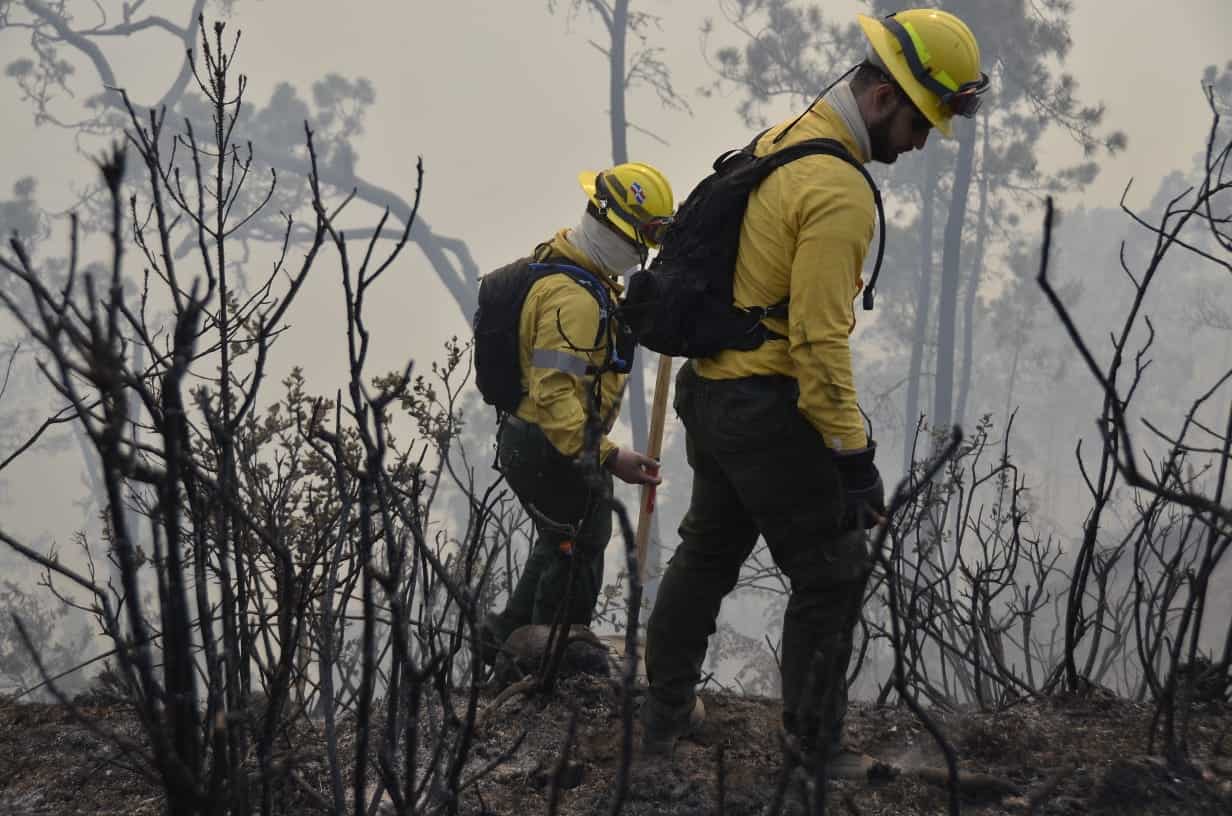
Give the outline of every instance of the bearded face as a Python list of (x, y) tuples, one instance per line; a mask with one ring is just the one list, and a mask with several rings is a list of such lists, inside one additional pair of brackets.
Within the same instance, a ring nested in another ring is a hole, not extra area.
[(902, 153), (924, 147), (932, 127), (931, 123), (915, 106), (905, 92), (888, 82), (876, 90), (875, 99), (880, 111), (868, 125), (872, 160), (892, 165)]

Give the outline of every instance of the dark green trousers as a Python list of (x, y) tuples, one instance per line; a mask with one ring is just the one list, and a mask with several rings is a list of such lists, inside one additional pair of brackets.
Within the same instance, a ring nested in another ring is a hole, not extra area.
[(776, 564), (788, 578), (791, 590), (784, 616), (781, 664), (784, 725), (807, 744), (837, 748), (847, 701), (846, 675), (863, 589), (861, 578), (867, 549), (863, 532), (841, 530), (843, 492), (832, 454), (797, 408), (798, 386), (791, 378), (757, 377), (723, 381), (702, 379), (686, 364), (676, 378), (675, 408), (686, 429), (686, 451), (693, 473), (691, 501), (679, 529), (681, 541), (665, 572), (647, 629), (646, 658), (652, 706), (684, 712), (691, 703), (722, 600), (731, 590), (761, 534)]
[[(559, 616), (562, 623), (589, 625), (602, 583), (605, 550), (612, 533), (612, 516), (609, 502), (612, 491), (612, 476), (606, 470), (588, 477), (574, 460), (559, 453), (538, 426), (507, 416), (499, 429), (498, 462), (506, 481), (532, 518), (537, 535), (504, 612), (488, 617), (491, 633), (499, 644), (515, 629), (526, 624), (554, 624)], [(565, 554), (561, 543), (572, 542), (572, 554)]]

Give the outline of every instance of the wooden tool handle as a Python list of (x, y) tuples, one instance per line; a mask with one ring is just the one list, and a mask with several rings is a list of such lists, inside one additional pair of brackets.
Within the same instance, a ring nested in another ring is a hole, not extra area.
[[(646, 455), (657, 460), (660, 458), (665, 421), (666, 407), (672, 369), (672, 357), (660, 355), (658, 365), (646, 451)], [(635, 540), (639, 574), (639, 578), (644, 581), (646, 576), (646, 560), (655, 502), (655, 485), (643, 485)]]

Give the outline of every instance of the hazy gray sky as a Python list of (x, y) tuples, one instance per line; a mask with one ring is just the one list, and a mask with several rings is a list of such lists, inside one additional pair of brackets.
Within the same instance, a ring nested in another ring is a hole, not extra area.
[[(310, 82), (327, 72), (372, 79), (378, 95), (358, 145), (360, 174), (407, 195), (413, 187), (415, 154), (423, 155), (428, 169), (423, 212), (437, 231), (466, 237), (481, 268), (490, 268), (523, 252), (545, 234), (573, 218), (577, 208), (576, 171), (609, 163), (605, 60), (586, 40), (604, 36), (597, 19), (584, 13), (569, 24), (565, 14), (548, 15), (546, 1), (420, 0), (411, 3), (358, 0), (345, 4), (280, 0), (241, 0), (229, 24), (245, 31), (238, 64), (251, 78), (249, 100), (263, 105), (274, 83), (286, 79), (307, 92)], [(1109, 126), (1129, 132), (1130, 149), (1106, 165), (1099, 181), (1081, 199), (1088, 206), (1114, 205), (1128, 177), (1137, 175), (1145, 192), (1168, 170), (1187, 165), (1210, 121), (1197, 82), (1204, 65), (1232, 60), (1232, 4), (1224, 0), (1178, 0), (1166, 7), (1152, 0), (1077, 0), (1072, 18), (1074, 47), (1067, 69), (1077, 76), (1084, 99), (1107, 102)], [(682, 195), (703, 174), (713, 156), (747, 137), (734, 111), (736, 97), (697, 99), (692, 90), (713, 78), (700, 53), (698, 27), (703, 17), (720, 15), (715, 0), (643, 0), (634, 6), (663, 16), (654, 43), (664, 47), (679, 90), (690, 95), (694, 116), (661, 110), (651, 92), (634, 93), (629, 106), (631, 120), (666, 139), (668, 147), (636, 132), (629, 137), (632, 157), (661, 165)], [(68, 184), (86, 167), (67, 136), (48, 128), (35, 129), (10, 80), (0, 84), (0, 101), (7, 115), (5, 162), (0, 163), (0, 189), (8, 190), (15, 179), (31, 173), (40, 179), (40, 198), (53, 208), (68, 202)], [(163, 84), (178, 55), (166, 35), (153, 31), (109, 49), (120, 82), (148, 101)], [(1044, 160), (1061, 164), (1077, 155), (1059, 135)], [(419, 317), (458, 330), (466, 328), (461, 316), (427, 312)], [(861, 5), (844, 0), (823, 5), (835, 20), (854, 14)], [(13, 53), (19, 33), (0, 37), (0, 52)], [(185, 3), (163, 3), (164, 12), (174, 18)], [(718, 42), (737, 42), (720, 24)], [(797, 103), (783, 99), (778, 112), (787, 115)]]
[[(372, 80), (377, 94), (357, 147), (360, 176), (409, 197), (414, 192), (416, 155), (424, 156), (426, 175), (422, 214), (439, 234), (464, 238), (483, 272), (526, 253), (535, 243), (578, 218), (583, 200), (575, 179), (578, 170), (610, 164), (605, 60), (588, 40), (603, 41), (604, 33), (595, 17), (548, 14), (546, 0), (349, 0), (238, 0), (228, 26), (244, 30), (237, 67), (250, 76), (249, 104), (264, 107), (276, 82), (289, 81), (308, 97), (312, 82), (328, 73)], [(1073, 50), (1065, 69), (1077, 76), (1083, 101), (1107, 103), (1107, 128), (1127, 131), (1130, 147), (1105, 165), (1097, 183), (1065, 206), (1113, 207), (1131, 175), (1139, 179), (1132, 202), (1144, 205), (1167, 172), (1189, 168), (1211, 121), (1198, 83), (1203, 67), (1232, 60), (1232, 0), (1076, 0), (1072, 23)], [(662, 110), (650, 91), (634, 92), (629, 101), (629, 117), (668, 143), (634, 132), (629, 139), (631, 158), (658, 164), (674, 183), (679, 200), (706, 171), (715, 154), (745, 142), (750, 134), (736, 114), (737, 94), (700, 99), (693, 90), (713, 79), (700, 51), (698, 30), (703, 17), (720, 15), (717, 0), (636, 0), (636, 7), (663, 17), (652, 43), (662, 47), (678, 90), (689, 97), (694, 116)], [(411, 246), (370, 304), (374, 373), (400, 367), (410, 355), (423, 362), (439, 356), (440, 342), (450, 334), (466, 335), (469, 327), (419, 252)], [(31, 541), (49, 535), (66, 551), (85, 517), (71, 502), (83, 493), (80, 456), (75, 446), (60, 456), (30, 455), (0, 478), (0, 526)], [(331, 395), (346, 375), (337, 264), (327, 252), (289, 319), (293, 326), (274, 349), (264, 405), (278, 397), (278, 382), (292, 363), (306, 364), (310, 390)], [(0, 164), (0, 196), (7, 197), (14, 181), (30, 174), (39, 180), (39, 201), (51, 210), (66, 207), (93, 170), (67, 132), (35, 127), (11, 80), (0, 76), (0, 102), (6, 118)], [(118, 40), (107, 49), (118, 79), (138, 102), (150, 103), (165, 89), (183, 54), (169, 37), (152, 30), (130, 41)], [(1045, 167), (1066, 165), (1078, 158), (1077, 148), (1057, 134), (1046, 143)], [(688, 473), (665, 473), (664, 505), (687, 496)], [(0, 33), (0, 64), (25, 51), (21, 31)], [(853, 0), (824, 3), (826, 13), (839, 20), (863, 9)], [(161, 0), (159, 11), (179, 21), (190, 3)], [(798, 100), (782, 99), (770, 116), (780, 118), (798, 110)], [(719, 22), (715, 43), (740, 44), (737, 34)], [(97, 92), (87, 66), (81, 65), (81, 96)], [(1071, 477), (1070, 439), (1056, 458)], [(48, 253), (63, 246), (64, 222), (58, 222)], [(266, 270), (272, 259), (254, 254), (253, 269)], [(96, 23), (83, 1), (81, 27)], [(68, 99), (63, 118), (72, 120), (77, 102)], [(664, 530), (667, 545), (676, 543), (669, 525)]]
[[(251, 76), (250, 102), (263, 104), (273, 83), (286, 79), (304, 89), (326, 71), (372, 79), (378, 92), (360, 148), (362, 173), (394, 188), (410, 189), (414, 153), (424, 154), (431, 176), (426, 212), (440, 230), (467, 233), (479, 254), (506, 234), (492, 214), (536, 232), (534, 213), (553, 223), (561, 218), (561, 199), (573, 194), (575, 169), (604, 163), (608, 156), (605, 61), (586, 40), (603, 38), (597, 19), (584, 14), (569, 24), (565, 14), (549, 15), (544, 0), (496, 3), (479, 0), (420, 0), (411, 3), (356, 0), (342, 8), (335, 3), (242, 0), (229, 24), (245, 31), (238, 65)], [(1074, 48), (1067, 67), (1078, 78), (1084, 99), (1107, 102), (1109, 125), (1130, 133), (1130, 150), (1111, 163), (1085, 201), (1098, 206), (1113, 203), (1129, 174), (1153, 178), (1188, 161), (1209, 120), (1197, 83), (1203, 65), (1232, 60), (1232, 4), (1222, 0), (1178, 0), (1167, 9), (1152, 0), (1077, 0), (1071, 22)], [(671, 142), (667, 148), (635, 132), (629, 141), (634, 156), (660, 163), (682, 190), (697, 179), (712, 155), (744, 137), (731, 98), (698, 99), (690, 92), (712, 77), (702, 60), (697, 30), (702, 17), (720, 14), (716, 0), (643, 0), (634, 6), (662, 16), (662, 30), (655, 35), (681, 91), (690, 94), (695, 116), (662, 111), (650, 93), (635, 93), (630, 101), (630, 118)], [(10, 80), (0, 91), (8, 123), (6, 160), (0, 167), (0, 185), (31, 172), (43, 179), (43, 196), (63, 199), (61, 187), (80, 167), (49, 128), (35, 129)], [(151, 32), (108, 49), (121, 84), (136, 90), (161, 88), (177, 56), (161, 32)], [(839, 20), (860, 10), (860, 4), (844, 0), (822, 4), (828, 14)], [(0, 51), (14, 53), (21, 32), (5, 32)], [(718, 42), (736, 42), (720, 24)], [(526, 242), (513, 230), (510, 251)], [(788, 114), (795, 104), (784, 99), (780, 113)]]
[[(506, 263), (578, 216), (582, 201), (575, 173), (610, 163), (605, 60), (587, 40), (603, 41), (601, 26), (593, 16), (550, 15), (543, 0), (492, 3), (488, 0), (323, 3), (316, 0), (240, 0), (228, 25), (244, 30), (237, 66), (250, 76), (249, 103), (263, 107), (277, 81), (290, 81), (306, 96), (313, 81), (329, 72), (372, 80), (377, 96), (357, 145), (360, 175), (409, 197), (414, 188), (416, 155), (423, 155), (427, 172), (422, 213), (438, 233), (465, 238), (482, 271)], [(1072, 19), (1074, 48), (1066, 68), (1077, 76), (1083, 99), (1108, 104), (1107, 125), (1129, 133), (1129, 149), (1105, 166), (1098, 183), (1068, 205), (1113, 206), (1130, 176), (1138, 176), (1137, 201), (1153, 192), (1160, 177), (1175, 168), (1188, 168), (1210, 121), (1198, 83), (1203, 66), (1232, 60), (1232, 1), (1178, 0), (1167, 8), (1154, 0), (1078, 0)], [(720, 15), (714, 0), (643, 0), (635, 6), (663, 17), (653, 43), (663, 47), (679, 91), (689, 96), (694, 116), (662, 110), (650, 91), (634, 92), (629, 101), (630, 119), (668, 142), (667, 146), (637, 132), (630, 135), (630, 157), (660, 165), (682, 198), (718, 152), (744, 142), (749, 134), (735, 113), (736, 94), (700, 99), (693, 90), (713, 78), (700, 52), (698, 29), (703, 17)], [(422, 360), (435, 355), (444, 336), (467, 333), (467, 321), (446, 297), (426, 261), (411, 247), (374, 305), (375, 370), (397, 367), (410, 355)], [(38, 177), (40, 202), (51, 208), (65, 207), (90, 165), (74, 151), (71, 135), (46, 127), (36, 129), (11, 80), (3, 80), (0, 91), (6, 122), (0, 188), (6, 194), (17, 177)], [(327, 258), (291, 319), (299, 328), (285, 338), (270, 366), (277, 377), (293, 362), (309, 363), (310, 387), (332, 392), (344, 368), (336, 266)], [(164, 89), (181, 56), (167, 36), (153, 30), (130, 41), (117, 41), (107, 50), (120, 81), (138, 101), (150, 102)], [(1078, 151), (1060, 136), (1049, 141), (1045, 164), (1073, 162)], [(862, 9), (855, 1), (825, 3), (826, 12), (839, 20)], [(0, 35), (4, 62), (21, 47), (20, 31)], [(715, 42), (738, 43), (737, 35), (720, 23)], [(178, 19), (188, 3), (162, 3), (163, 12)], [(776, 110), (780, 117), (797, 110), (796, 100), (782, 99)], [(32, 462), (27, 484), (33, 488), (43, 464)]]

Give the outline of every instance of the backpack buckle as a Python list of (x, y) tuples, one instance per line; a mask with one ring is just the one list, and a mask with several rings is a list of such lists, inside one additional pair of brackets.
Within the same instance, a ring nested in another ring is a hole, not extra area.
[(768, 330), (761, 321), (768, 316), (768, 311), (766, 307), (762, 306), (752, 306), (744, 309), (745, 314), (753, 317), (754, 319), (745, 331), (745, 335), (751, 335), (759, 333), (763, 333)]

